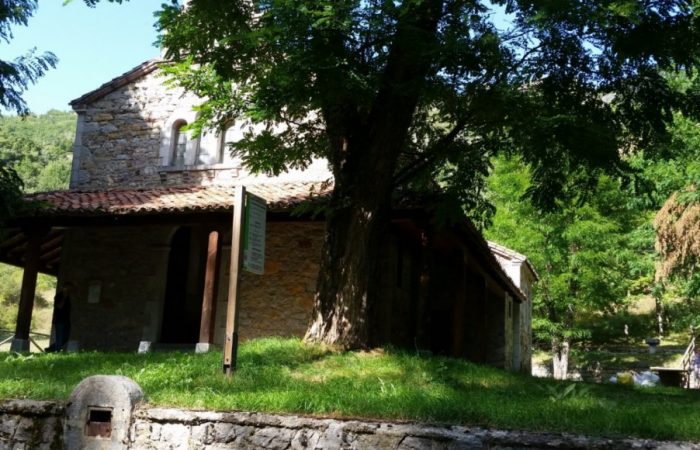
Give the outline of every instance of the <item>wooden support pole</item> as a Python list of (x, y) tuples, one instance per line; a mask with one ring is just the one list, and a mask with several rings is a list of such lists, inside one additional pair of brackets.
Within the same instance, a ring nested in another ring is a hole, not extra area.
[(415, 344), (419, 350), (426, 350), (430, 348), (429, 328), (430, 324), (430, 313), (429, 308), (431, 303), (430, 300), (431, 279), (433, 268), (433, 242), (431, 234), (429, 230), (425, 230), (421, 232), (420, 268), (419, 291), (416, 312), (416, 333)]
[(464, 254), (460, 252), (460, 259), (454, 262), (453, 270), (456, 272), (452, 317), (452, 356), (457, 357), (465, 357), (465, 335), (467, 310), (466, 287), (466, 280)]
[(25, 255), (25, 262), (22, 281), (20, 299), (14, 339), (11, 347), (13, 351), (29, 351), (29, 334), (35, 294), (37, 277), (40, 263), (40, 249), (43, 233), (33, 230), (27, 232), (28, 238), (27, 249)]
[(240, 287), (240, 275), (242, 263), (242, 250), (245, 198), (246, 192), (245, 187), (240, 186), (235, 195), (233, 216), (230, 269), (225, 336), (223, 370), (227, 376), (231, 376), (232, 372), (236, 368), (236, 364), (238, 345), (238, 303)]
[(213, 341), (216, 309), (216, 296), (218, 281), (219, 257), (221, 245), (220, 247), (219, 231), (210, 231), (208, 239), (208, 245), (203, 295), (200, 328), (199, 343), (196, 350), (204, 352), (208, 350)]
[(477, 299), (478, 302), (476, 310), (477, 314), (477, 339), (479, 351), (479, 358), (478, 362), (482, 362), (487, 363), (489, 355), (489, 340), (488, 335), (491, 331), (491, 324), (489, 323), (488, 300), (488, 280), (484, 276), (481, 281), (483, 284), (483, 288), (480, 293), (481, 294)]

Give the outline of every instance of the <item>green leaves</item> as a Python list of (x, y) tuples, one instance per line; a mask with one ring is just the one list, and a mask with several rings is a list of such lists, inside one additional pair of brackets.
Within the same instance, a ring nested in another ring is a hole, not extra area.
[(17, 57), (12, 61), (0, 61), (0, 81), (2, 84), (2, 89), (0, 89), (0, 104), (6, 109), (16, 112), (21, 115), (25, 115), (29, 112), (25, 102), (21, 96), (28, 86), (35, 83), (48, 70), (57, 64), (58, 60), (53, 53), (47, 52), (38, 55), (36, 49), (31, 49), (25, 55)]
[[(494, 2), (506, 6), (508, 30), (493, 26), (491, 3), (453, 1), (439, 2), (438, 32), (434, 40), (415, 38), (432, 68), (424, 80), (419, 80), (422, 94), (404, 154), (400, 156), (397, 173), (422, 178), (427, 174), (475, 208), (486, 155), (496, 152), (518, 152), (533, 169), (529, 195), (541, 206), (552, 208), (557, 200), (570, 194), (563, 180), (574, 179), (581, 189), (592, 189), (600, 172), (617, 173), (629, 169), (620, 158), (621, 150), (651, 148), (669, 140), (665, 128), (672, 120), (671, 108), (685, 104), (692, 91), (681, 93), (669, 88), (669, 80), (659, 75), (659, 70), (695, 64), (697, 35), (693, 20), (693, 3), (687, 0), (663, 0), (649, 4), (632, 0), (582, 1), (512, 0)], [(271, 130), (276, 123), (302, 122), (312, 117), (317, 133), (304, 126), (293, 131), (237, 145), (238, 150), (254, 167), (275, 172), (287, 166), (279, 158), (288, 158), (293, 166), (313, 156), (327, 156), (334, 165), (343, 159), (331, 142), (336, 134), (348, 139), (372, 125), (376, 96), (386, 77), (389, 56), (400, 24), (420, 2), (271, 0), (255, 2), (194, 0), (183, 10), (175, 1), (164, 5), (160, 15), (161, 42), (171, 59), (183, 62), (169, 72), (175, 83), (207, 99), (200, 107), (201, 119), (195, 128), (232, 118), (261, 123)], [(439, 117), (443, 125), (464, 123), (463, 130), (436, 156), (425, 151), (442, 137), (425, 118), (429, 111)], [(294, 140), (294, 150), (288, 145), (280, 157), (280, 140)], [(442, 170), (447, 162), (453, 163), (451, 176)], [(418, 163), (422, 170), (403, 170)], [(398, 183), (412, 182), (402, 175)], [(476, 163), (463, 164), (474, 155)], [(84, 0), (90, 6), (98, 0)]]
[[(49, 69), (55, 67), (58, 60), (55, 55), (49, 52), (38, 54), (36, 49), (31, 49), (24, 55), (16, 57), (13, 61), (0, 60), (0, 107), (6, 110), (15, 112), (20, 115), (27, 115), (29, 110), (22, 96), (29, 85), (33, 84)], [(16, 172), (5, 159), (0, 157), (0, 225), (18, 208), (21, 193), (22, 183)], [(11, 27), (17, 25), (26, 25), (29, 19), (37, 8), (37, 0), (8, 0), (0, 3), (0, 39), (9, 42), (12, 38)]]
[(67, 189), (70, 175), (72, 142), (74, 135), (76, 117), (73, 113), (54, 111), (50, 111), (46, 114), (37, 116), (31, 115), (24, 117), (8, 117), (0, 118), (0, 160), (11, 166), (22, 180), (22, 188), (26, 192)]
[(498, 159), (494, 165), (494, 171), (489, 180), (491, 198), (497, 209), (492, 227), (486, 231), (488, 237), (527, 255), (538, 271), (540, 279), (535, 291), (533, 329), (538, 339), (547, 342), (552, 339), (585, 340), (591, 335), (582, 320), (592, 314), (611, 313), (626, 302), (628, 292), (637, 278), (645, 276), (648, 280), (654, 265), (649, 263), (650, 247), (639, 249), (639, 242), (634, 231), (648, 219), (648, 215), (637, 210), (629, 201), (620, 181), (599, 175), (586, 198), (558, 202), (558, 209), (548, 212), (539, 211), (522, 198), (529, 187), (529, 172), (519, 159), (506, 160)]
[(21, 192), (22, 182), (15, 170), (0, 159), (0, 225), (2, 225), (6, 219), (12, 216), (18, 209), (21, 203)]

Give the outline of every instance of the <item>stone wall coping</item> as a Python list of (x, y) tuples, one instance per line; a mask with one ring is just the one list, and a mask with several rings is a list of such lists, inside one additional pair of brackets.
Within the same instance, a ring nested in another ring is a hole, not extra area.
[[(370, 442), (400, 442), (399, 448), (413, 448), (410, 444), (422, 444), (415, 448), (479, 448), (596, 449), (600, 450), (635, 449), (700, 450), (700, 443), (646, 439), (594, 437), (563, 433), (489, 429), (456, 425), (445, 425), (403, 421), (392, 422), (372, 419), (346, 419), (238, 411), (229, 412), (188, 410), (141, 405), (134, 410), (135, 430), (159, 428), (174, 433), (177, 429), (185, 435), (203, 433), (229, 432), (227, 427), (238, 427), (239, 431), (252, 439), (258, 432), (260, 439), (278, 435), (281, 431), (286, 437), (315, 436), (319, 442), (332, 438), (344, 442), (345, 437), (359, 445)], [(0, 417), (3, 421), (0, 425), (17, 427), (20, 422), (10, 416), (26, 417), (30, 419), (54, 421), (66, 411), (63, 402), (27, 400), (0, 400)], [(4, 448), (3, 443), (20, 443), (22, 435), (14, 433), (7, 442), (3, 441), (3, 434), (0, 426), (0, 448)], [(46, 422), (44, 433), (55, 429), (55, 422)], [(158, 444), (152, 448), (166, 448), (167, 440)], [(138, 447), (139, 441), (132, 441), (133, 449)], [(157, 440), (165, 439), (158, 431)]]
[(61, 415), (65, 412), (65, 406), (62, 402), (49, 401), (29, 400), (11, 399), (9, 400), (0, 400), (0, 416), (7, 414), (19, 415), (33, 417), (45, 417)]
[(154, 58), (139, 64), (139, 65), (103, 84), (97, 88), (69, 102), (69, 105), (76, 111), (84, 109), (88, 105), (96, 101), (110, 93), (152, 72), (157, 69), (159, 65), (163, 63), (162, 58)]
[(373, 419), (346, 419), (236, 411), (237, 412), (221, 412), (186, 410), (171, 408), (140, 407), (134, 413), (134, 418), (149, 422), (195, 426), (216, 422), (260, 428), (281, 428), (294, 430), (309, 429), (322, 431), (334, 429), (339, 432), (357, 435), (379, 434), (387, 436), (410, 437), (445, 442), (461, 442), (470, 441), (486, 443), (490, 446), (500, 447), (527, 443), (527, 448), (556, 449), (635, 449), (700, 450), (700, 443), (673, 441), (661, 441), (649, 439), (593, 437), (568, 433), (540, 432), (520, 430), (503, 430), (455, 425), (445, 425), (403, 421), (391, 422)]

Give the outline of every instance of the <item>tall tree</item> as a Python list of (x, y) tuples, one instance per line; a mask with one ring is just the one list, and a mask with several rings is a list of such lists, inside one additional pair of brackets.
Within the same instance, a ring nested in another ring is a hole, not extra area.
[(289, 167), (305, 167), (315, 156), (328, 159), (335, 181), (327, 215), (327, 230), (312, 321), (306, 338), (353, 348), (372, 342), (367, 310), (374, 300), (379, 243), (385, 231), (393, 193), (400, 188), (438, 189), (468, 205), (476, 204), (490, 155), (498, 151), (517, 153), (534, 168), (530, 196), (539, 204), (550, 205), (575, 180), (582, 188), (595, 185), (591, 172), (624, 170), (621, 154), (651, 148), (665, 137), (665, 127), (672, 119), (671, 108), (688, 105), (692, 92), (676, 93), (659, 73), (659, 69), (694, 66), (699, 49), (694, 0), (407, 0), (399, 2), (375, 0), (248, 0), (244, 1), (190, 0), (186, 8), (167, 4), (160, 15), (161, 42), (174, 64), (170, 70), (178, 84), (206, 99), (199, 108), (199, 126), (225, 123), (233, 118), (248, 122), (251, 131), (234, 148), (251, 168), (277, 173)]
[[(31, 49), (25, 55), (19, 56), (12, 61), (0, 60), (0, 107), (5, 110), (15, 112), (21, 115), (26, 115), (29, 111), (22, 95), (28, 86), (34, 83), (50, 68), (55, 66), (57, 59), (51, 52), (37, 54), (36, 49)], [(29, 19), (35, 11), (38, 4), (37, 0), (5, 0), (0, 3), (0, 39), (8, 43), (12, 38), (12, 27), (18, 25), (26, 26)], [(13, 168), (4, 160), (0, 158), (0, 224), (14, 211), (19, 203), (21, 188), (20, 181)]]
[[(669, 145), (669, 151), (664, 153), (662, 158), (651, 160), (640, 158), (633, 158), (633, 165), (640, 170), (653, 188), (653, 195), (644, 198), (637, 206), (655, 212), (654, 224), (658, 256), (653, 294), (655, 299), (658, 333), (663, 336), (669, 327), (679, 329), (679, 321), (670, 321), (666, 313), (666, 303), (675, 298), (679, 294), (687, 299), (700, 298), (700, 249), (697, 236), (700, 231), (700, 223), (697, 214), (700, 197), (695, 190), (700, 183), (700, 129), (697, 121), (676, 112), (674, 123), (670, 130), (672, 139)], [(696, 76), (688, 77), (676, 73), (670, 78), (677, 88), (683, 90), (700, 88), (700, 82)], [(686, 307), (691, 311), (696, 308), (689, 302)]]
[[(3, 109), (16, 112), (21, 115), (26, 115), (29, 111), (22, 95), (28, 86), (34, 83), (50, 68), (54, 67), (58, 60), (53, 53), (49, 52), (38, 54), (36, 48), (27, 51), (25, 55), (18, 56), (12, 61), (0, 60), (0, 105)], [(38, 0), (6, 0), (0, 3), (0, 39), (9, 43), (13, 36), (12, 27), (17, 25), (26, 26), (28, 21), (36, 10), (38, 4)]]
[[(698, 121), (678, 115), (672, 131), (674, 151), (673, 158), (665, 164), (650, 165), (649, 170), (655, 169), (656, 180), (666, 180), (660, 194), (664, 205), (658, 209), (654, 222), (656, 230), (656, 245), (660, 258), (657, 268), (657, 280), (664, 282), (681, 282), (683, 293), (688, 297), (700, 298), (700, 191), (700, 133)], [(694, 73), (692, 77), (677, 76), (672, 79), (680, 90), (700, 90), (700, 78)]]
[(552, 343), (553, 377), (563, 379), (567, 375), (569, 349), (574, 342), (585, 340), (591, 332), (583, 320), (593, 315), (614, 313), (625, 303), (628, 293), (640, 279), (649, 283), (654, 264), (649, 264), (650, 239), (643, 240), (641, 249), (638, 234), (649, 221), (649, 214), (629, 202), (629, 190), (623, 187), (620, 181), (605, 175), (599, 176), (593, 189), (584, 196), (572, 196), (568, 199), (558, 200), (558, 209), (548, 212), (539, 211), (523, 198), (530, 185), (530, 173), (519, 158), (495, 158), (493, 171), (488, 181), (489, 197), (497, 209), (492, 224), (485, 232), (488, 237), (526, 254), (541, 275), (534, 294), (533, 330), (539, 341)]
[(25, 192), (66, 189), (69, 183), (71, 160), (71, 151), (75, 130), (76, 117), (74, 113), (56, 111), (52, 110), (45, 114), (39, 115), (32, 114), (21, 117), (0, 117), (0, 158), (10, 164), (17, 172), (23, 182)]

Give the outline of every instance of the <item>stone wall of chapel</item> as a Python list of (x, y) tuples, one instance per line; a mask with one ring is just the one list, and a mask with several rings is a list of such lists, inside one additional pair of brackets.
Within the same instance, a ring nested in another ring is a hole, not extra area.
[(526, 264), (521, 265), (521, 288), (525, 294), (528, 300), (520, 305), (520, 331), (521, 335), (520, 339), (521, 349), (521, 371), (525, 373), (531, 373), (532, 347), (532, 317), (533, 299), (532, 286), (536, 281)]
[[(164, 86), (164, 77), (157, 71), (153, 71), (91, 103), (83, 110), (78, 110), (78, 117), (71, 180), (71, 189), (96, 190), (115, 188), (135, 188), (184, 185), (229, 185), (240, 182), (248, 184), (271, 181), (320, 181), (329, 179), (331, 175), (325, 160), (315, 160), (306, 170), (292, 170), (275, 178), (247, 173), (241, 166), (239, 159), (231, 157), (228, 148), (220, 149), (222, 141), (229, 140), (233, 142), (243, 137), (243, 128), (235, 125), (222, 138), (220, 133), (208, 131), (198, 138), (189, 140), (183, 164), (176, 165), (171, 154), (174, 124), (180, 119), (190, 124), (197, 115), (191, 108), (201, 102), (198, 98), (179, 89)], [(210, 155), (223, 151), (223, 162), (203, 165), (196, 161), (197, 150)]]
[[(96, 227), (77, 228), (66, 231), (62, 257), (61, 281), (72, 281), (76, 287), (72, 296), (72, 327), (71, 338), (82, 349), (136, 351), (141, 340), (159, 342), (162, 325), (171, 238), (178, 227), (171, 225)], [(241, 340), (267, 336), (303, 336), (311, 316), (325, 222), (267, 222), (265, 275), (259, 275), (243, 272), (241, 279), (239, 328)], [(221, 345), (224, 339), (230, 260), (230, 231), (222, 236), (223, 245), (220, 261), (216, 316), (215, 343)]]
[[(265, 275), (257, 275), (243, 271), (241, 278), (241, 287), (239, 309), (239, 319), (240, 335), (243, 340), (267, 336), (303, 336), (310, 321), (323, 243), (325, 222), (268, 222), (265, 247)], [(215, 343), (221, 345), (224, 341), (226, 318), (226, 306), (230, 264), (230, 245), (222, 251), (216, 313)], [(225, 242), (230, 243), (230, 234)]]
[(191, 107), (198, 103), (198, 99), (178, 88), (169, 88), (163, 85), (164, 78), (156, 70), (112, 92), (88, 105), (85, 110), (77, 111), (79, 115), (74, 150), (74, 162), (71, 184), (72, 189), (92, 189), (150, 187), (164, 185), (231, 183), (239, 173), (236, 167), (214, 167), (196, 170), (192, 167), (185, 170), (164, 169), (170, 165), (163, 155), (162, 148), (170, 146), (168, 129), (177, 117), (189, 122), (195, 117)]
[(167, 226), (124, 226), (110, 227), (74, 228), (66, 231), (63, 248), (60, 281), (72, 281), (75, 286), (71, 296), (72, 309), (71, 340), (77, 341), (80, 349), (135, 351), (143, 337), (156, 337), (159, 333), (158, 328), (165, 287), (169, 250), (169, 240), (174, 228)]

